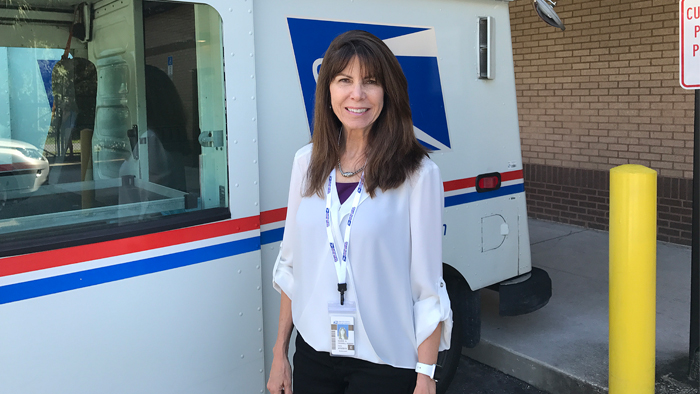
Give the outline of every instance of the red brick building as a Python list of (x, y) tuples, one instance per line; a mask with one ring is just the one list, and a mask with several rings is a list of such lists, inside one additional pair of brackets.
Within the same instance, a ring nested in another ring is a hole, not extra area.
[(541, 22), (529, 1), (511, 3), (510, 10), (516, 85), (529, 216), (603, 230), (608, 228), (609, 169), (622, 164), (640, 164), (658, 171), (658, 240), (690, 244), (691, 233), (694, 93), (679, 86), (678, 0), (636, 1), (632, 0), (582, 1), (561, 0), (554, 9), (567, 27), (564, 32)]

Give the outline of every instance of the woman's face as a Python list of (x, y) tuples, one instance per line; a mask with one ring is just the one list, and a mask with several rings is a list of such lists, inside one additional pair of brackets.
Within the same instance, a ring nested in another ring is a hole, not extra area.
[(359, 131), (366, 132), (380, 115), (383, 105), (384, 91), (374, 77), (361, 74), (361, 68), (358, 58), (354, 57), (348, 64), (346, 68), (333, 78), (330, 84), (330, 92), (332, 109), (345, 128), (346, 132)]

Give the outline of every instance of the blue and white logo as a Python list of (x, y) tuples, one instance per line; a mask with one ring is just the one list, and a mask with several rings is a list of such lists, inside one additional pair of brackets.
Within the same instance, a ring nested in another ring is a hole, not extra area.
[(310, 129), (313, 122), (313, 112), (316, 81), (325, 51), (333, 39), (342, 33), (351, 30), (364, 30), (373, 34), (383, 40), (396, 56), (408, 81), (409, 96), (416, 136), (426, 147), (436, 151), (443, 151), (451, 149), (438, 64), (435, 32), (433, 28), (383, 25), (294, 18), (287, 18)]

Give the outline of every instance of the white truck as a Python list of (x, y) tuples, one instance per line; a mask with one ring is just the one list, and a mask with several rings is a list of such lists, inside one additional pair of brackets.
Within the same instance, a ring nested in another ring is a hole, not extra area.
[[(439, 358), (443, 368), (438, 390), (444, 392), (456, 369), (462, 346), (473, 346), (479, 341), (479, 289), (499, 290), (502, 315), (527, 313), (545, 305), (552, 293), (548, 275), (531, 264), (507, 1), (492, 0), (211, 0), (202, 2), (130, 0), (8, 0), (0, 8), (0, 138), (22, 141), (41, 150), (50, 164), (48, 181), (20, 200), (7, 193), (0, 210), (0, 393), (263, 393), (278, 325), (279, 296), (271, 287), (271, 273), (283, 232), (291, 163), (296, 150), (310, 141), (314, 87), (325, 49), (335, 36), (350, 29), (364, 29), (382, 38), (397, 57), (407, 77), (416, 136), (430, 149), (445, 182), (444, 267), (455, 319), (452, 347)], [(7, 170), (1, 177), (17, 175)]]

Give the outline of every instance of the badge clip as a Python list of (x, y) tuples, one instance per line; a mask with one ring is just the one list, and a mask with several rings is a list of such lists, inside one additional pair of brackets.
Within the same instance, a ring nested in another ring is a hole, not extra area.
[(347, 292), (347, 284), (345, 283), (339, 283), (338, 286), (338, 290), (340, 293), (340, 305), (344, 305), (344, 294), (346, 290)]

